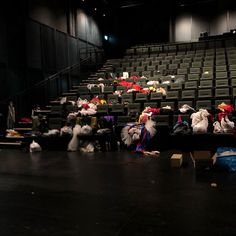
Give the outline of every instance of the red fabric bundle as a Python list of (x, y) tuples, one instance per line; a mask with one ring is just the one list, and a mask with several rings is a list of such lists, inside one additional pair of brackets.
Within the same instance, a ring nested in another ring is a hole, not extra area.
[(90, 108), (88, 104), (84, 104), (83, 103), (82, 108), (86, 109)]
[(139, 91), (141, 90), (141, 86), (138, 84), (133, 84), (132, 89), (136, 89), (134, 90)]
[(130, 88), (131, 87), (133, 83), (131, 82), (127, 82), (124, 80), (119, 83), (120, 86), (124, 86), (128, 88)]

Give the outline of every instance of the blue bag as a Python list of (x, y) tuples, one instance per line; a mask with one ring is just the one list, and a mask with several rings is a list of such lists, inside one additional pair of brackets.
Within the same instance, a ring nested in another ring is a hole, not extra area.
[(236, 171), (236, 148), (228, 147), (218, 147), (216, 153), (216, 162), (215, 164), (221, 168), (232, 172)]

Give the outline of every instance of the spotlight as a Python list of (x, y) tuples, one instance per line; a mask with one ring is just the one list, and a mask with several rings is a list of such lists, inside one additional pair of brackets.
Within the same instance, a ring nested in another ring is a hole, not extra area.
[(104, 13), (103, 16), (104, 17), (107, 15)]
[(97, 8), (94, 8), (94, 11), (97, 11)]
[(109, 38), (108, 35), (104, 35), (104, 38), (107, 42)]

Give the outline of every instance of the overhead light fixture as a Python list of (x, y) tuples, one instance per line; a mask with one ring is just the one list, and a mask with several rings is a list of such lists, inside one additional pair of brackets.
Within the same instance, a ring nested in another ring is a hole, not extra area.
[(105, 15), (107, 14), (103, 13), (103, 17), (107, 16)]
[(132, 3), (128, 4), (120, 6), (120, 8), (129, 8), (139, 6), (145, 4), (143, 3)]
[(94, 8), (95, 11), (97, 11), (97, 8)]

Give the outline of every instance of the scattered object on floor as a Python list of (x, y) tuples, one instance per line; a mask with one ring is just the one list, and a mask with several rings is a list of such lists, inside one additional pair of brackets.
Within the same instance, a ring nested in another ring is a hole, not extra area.
[(30, 151), (31, 153), (35, 152), (39, 152), (43, 150), (42, 149), (40, 145), (36, 142), (35, 143), (34, 139), (30, 145)]
[(150, 156), (157, 157), (161, 154), (160, 153), (159, 151), (145, 151), (142, 153), (146, 156)]
[(217, 187), (217, 183), (211, 183), (211, 187), (216, 188)]
[(173, 154), (171, 157), (171, 166), (174, 167), (181, 167), (183, 158), (182, 159), (182, 154)]
[(216, 155), (215, 155), (213, 160), (215, 165), (220, 168), (224, 170), (226, 170), (231, 172), (236, 171), (236, 148), (230, 147), (219, 147), (216, 152)]
[(191, 157), (193, 162), (194, 168), (198, 170), (205, 170), (211, 168), (213, 163), (212, 159), (212, 155), (211, 151), (203, 150), (194, 150), (196, 151), (192, 151), (190, 154)]

